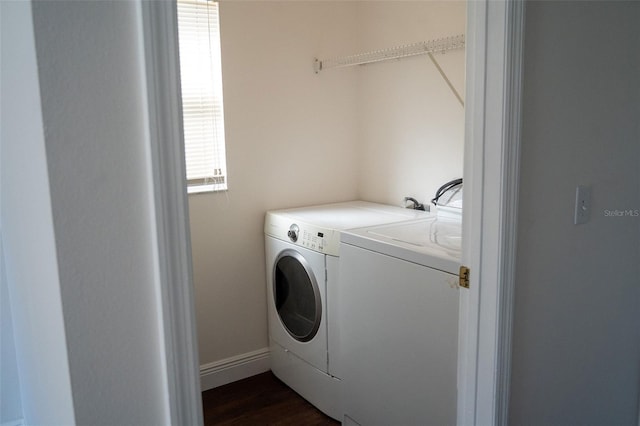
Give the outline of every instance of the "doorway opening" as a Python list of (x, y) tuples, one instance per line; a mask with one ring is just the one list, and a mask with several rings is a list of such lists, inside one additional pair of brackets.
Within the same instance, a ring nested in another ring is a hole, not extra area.
[[(465, 197), (465, 222), (475, 245), (482, 247), (481, 243), (494, 242), (498, 248), (494, 255), (480, 257), (480, 252), (465, 244), (465, 258), (471, 267), (471, 288), (464, 306), (464, 322), (471, 333), (466, 333), (459, 377), (464, 377), (463, 390), (459, 396), (459, 422), (471, 415), (476, 421), (484, 415), (485, 408), (492, 416), (496, 414), (495, 404), (477, 397), (479, 389), (494, 389), (500, 374), (491, 378), (481, 378), (482, 366), (491, 365), (490, 371), (496, 371), (496, 350), (477, 352), (481, 342), (495, 340), (497, 332), (487, 338), (482, 333), (480, 312), (498, 312), (504, 300), (502, 286), (509, 271), (500, 270), (495, 285), (483, 284), (483, 303), (494, 303), (486, 308), (480, 304), (479, 291), (489, 266), (504, 265), (504, 254), (509, 253), (504, 234), (487, 232), (496, 227), (503, 230), (505, 221), (503, 214), (489, 221), (483, 211), (486, 202), (497, 200), (500, 212), (507, 209), (515, 188), (503, 185), (504, 171), (511, 157), (503, 158), (504, 137), (502, 131), (506, 122), (509, 130), (514, 117), (488, 117), (484, 112), (487, 107), (486, 95), (502, 112), (506, 103), (514, 101), (510, 94), (518, 90), (505, 85), (505, 81), (519, 82), (511, 68), (518, 63), (516, 54), (518, 37), (507, 37), (519, 33), (521, 27), (509, 26), (499, 19), (494, 22), (487, 17), (507, 16), (506, 22), (511, 25), (522, 12), (512, 5), (471, 2), (468, 6), (467, 46), (471, 42), (475, 48), (467, 57), (467, 116), (465, 133), (467, 137), (464, 169), (465, 185), (474, 185), (473, 197)], [(191, 283), (191, 247), (188, 234), (187, 200), (184, 193), (182, 153), (173, 146), (166, 146), (161, 140), (180, 140), (180, 106), (176, 98), (179, 88), (175, 80), (177, 75), (175, 37), (175, 16), (170, 5), (142, 5), (146, 59), (150, 91), (149, 102), (154, 172), (161, 185), (157, 190), (160, 254), (172, 253), (176, 255), (165, 268), (163, 296), (167, 310), (166, 327), (169, 379), (174, 385), (170, 397), (172, 404), (172, 417), (183, 422), (199, 410), (198, 393), (199, 372), (195, 333), (195, 316)], [(496, 68), (508, 64), (495, 74), (487, 71), (487, 56), (506, 51), (507, 55), (499, 54), (490, 65)], [(488, 160), (495, 161), (498, 186), (493, 188), (493, 173), (485, 173)], [(489, 47), (485, 42), (490, 32), (498, 34), (498, 44)], [(497, 138), (489, 140), (486, 133), (499, 129)], [(488, 93), (486, 86), (495, 83), (500, 90)], [(497, 313), (486, 323), (496, 322)], [(182, 282), (181, 286), (171, 286), (176, 281)], [(488, 398), (496, 394), (492, 391), (487, 393)], [(227, 199), (234, 197), (231, 189)], [(297, 129), (303, 134), (303, 126)]]

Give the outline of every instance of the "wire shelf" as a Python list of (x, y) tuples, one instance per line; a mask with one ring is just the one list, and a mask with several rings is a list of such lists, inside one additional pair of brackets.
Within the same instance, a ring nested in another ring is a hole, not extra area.
[(465, 46), (465, 35), (456, 35), (423, 42), (414, 43), (396, 47), (384, 49), (348, 56), (323, 60), (315, 59), (314, 64), (314, 69), (316, 73), (326, 69), (368, 64), (378, 62), (426, 54), (442, 53), (453, 50), (463, 49)]

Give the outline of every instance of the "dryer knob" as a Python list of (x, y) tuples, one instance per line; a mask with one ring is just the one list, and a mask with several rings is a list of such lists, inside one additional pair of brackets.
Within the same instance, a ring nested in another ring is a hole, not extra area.
[(292, 224), (288, 232), (288, 236), (292, 242), (296, 242), (298, 239), (299, 232), (299, 228), (296, 224)]

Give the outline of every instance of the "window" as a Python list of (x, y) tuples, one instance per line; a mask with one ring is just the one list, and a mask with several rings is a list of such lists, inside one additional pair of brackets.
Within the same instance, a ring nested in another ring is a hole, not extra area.
[(180, 61), (185, 149), (186, 170), (189, 193), (209, 191), (227, 190), (227, 176), (225, 146), (220, 39), (218, 2), (203, 0), (177, 0)]

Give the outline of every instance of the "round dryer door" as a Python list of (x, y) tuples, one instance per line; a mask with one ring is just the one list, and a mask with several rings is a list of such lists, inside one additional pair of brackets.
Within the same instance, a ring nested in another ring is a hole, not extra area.
[(302, 342), (310, 341), (317, 333), (321, 320), (322, 305), (317, 282), (313, 272), (304, 258), (299, 252), (292, 250), (285, 250), (277, 258), (274, 270), (274, 301), (280, 320), (290, 335), (295, 339)]

